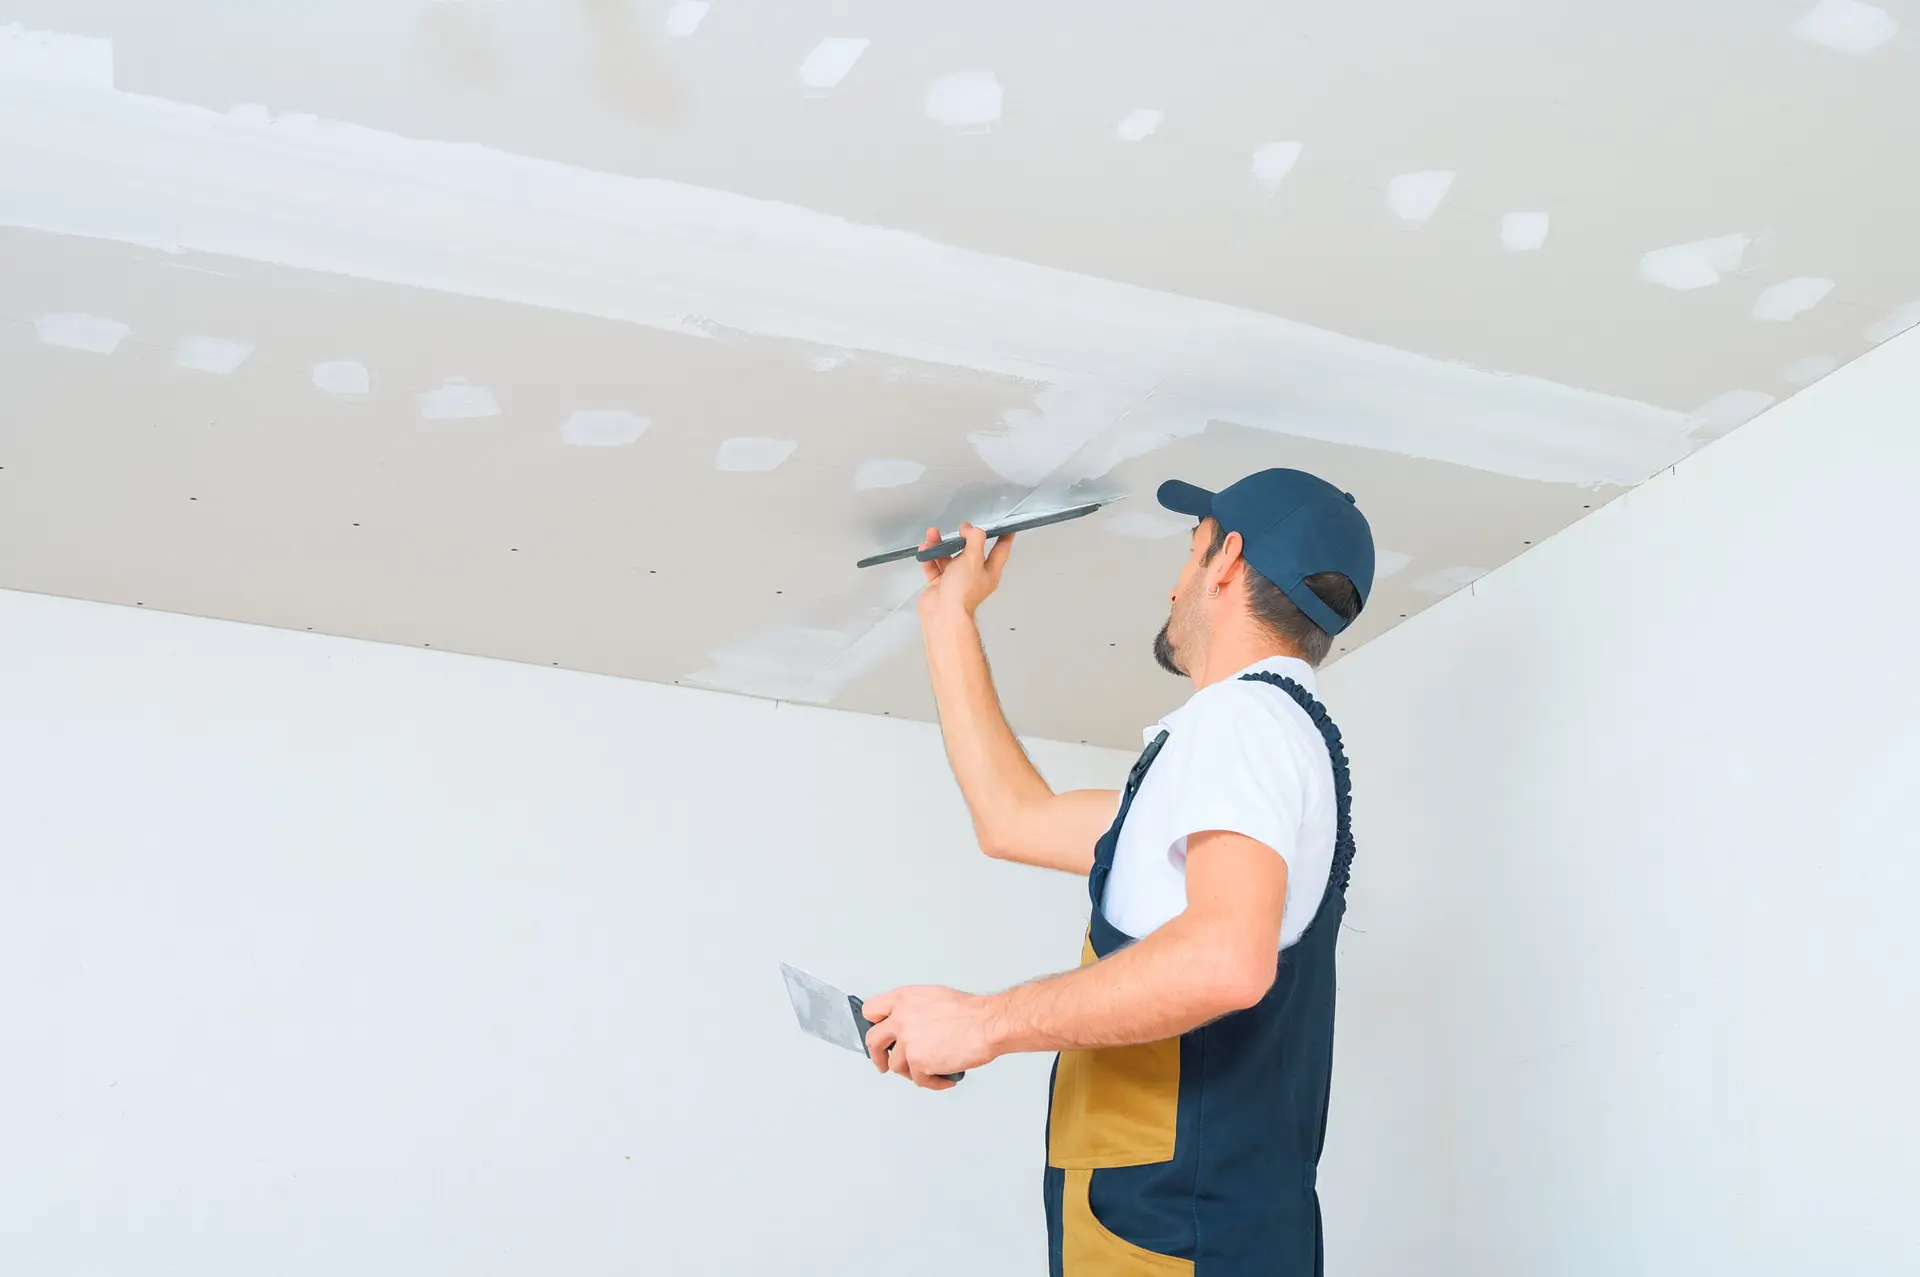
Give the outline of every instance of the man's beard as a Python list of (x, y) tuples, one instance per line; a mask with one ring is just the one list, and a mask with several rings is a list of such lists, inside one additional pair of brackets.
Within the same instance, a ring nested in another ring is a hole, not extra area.
[(1153, 644), (1153, 653), (1156, 661), (1163, 670), (1178, 677), (1186, 677), (1186, 672), (1179, 664), (1171, 644), (1170, 633), (1171, 617), (1158, 632)]

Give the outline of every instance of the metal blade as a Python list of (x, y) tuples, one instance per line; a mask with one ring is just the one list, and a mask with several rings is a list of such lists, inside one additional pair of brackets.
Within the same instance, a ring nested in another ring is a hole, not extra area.
[(783, 962), (779, 964), (800, 1027), (811, 1035), (860, 1054), (867, 1054), (864, 1038), (856, 1025), (852, 1002), (847, 994), (809, 974)]
[[(983, 529), (990, 540), (1006, 534), (1030, 530), (1087, 516), (1126, 498), (1124, 493), (1041, 513), (1003, 516)], [(910, 558), (925, 562), (958, 554), (964, 547), (964, 541), (957, 533), (943, 539), (931, 547), (910, 546), (867, 557), (857, 562), (856, 568), (865, 568)]]

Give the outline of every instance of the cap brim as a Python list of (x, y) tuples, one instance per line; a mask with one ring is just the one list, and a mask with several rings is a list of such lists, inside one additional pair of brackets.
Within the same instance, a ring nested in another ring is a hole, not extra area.
[(1164, 508), (1199, 519), (1209, 517), (1215, 493), (1180, 480), (1170, 480), (1163, 483), (1157, 491), (1157, 500)]

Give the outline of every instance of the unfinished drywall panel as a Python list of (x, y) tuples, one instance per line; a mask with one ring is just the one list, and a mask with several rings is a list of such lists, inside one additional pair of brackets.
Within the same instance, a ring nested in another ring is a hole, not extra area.
[[(1084, 882), (996, 864), (978, 854), (933, 727), (457, 656), (4, 592), (0, 598), (0, 1123), (0, 1245), (9, 1277), (167, 1270), (208, 1274), (631, 1272), (840, 1273), (879, 1246), (919, 1272), (964, 1274), (1025, 1268), (1045, 1244), (1036, 1191), (1047, 1062), (1035, 1056), (980, 1071), (952, 1094), (927, 1095), (797, 1031), (775, 963), (793, 960), (863, 991), (921, 979), (990, 988), (1073, 964), (1085, 918)], [(1117, 785), (1129, 756), (1035, 743), (1035, 759), (1061, 785)]]
[[(1177, 468), (1214, 477), (1318, 454), (1392, 535), (1393, 576), (1348, 645), (1369, 639), (1920, 318), (1920, 266), (1909, 249), (1920, 189), (1894, 164), (1920, 85), (1898, 15), (1868, 4), (1776, 12), (1726, 0), (1679, 18), (1649, 0), (1581, 11), (1372, 0), (1331, 13), (1240, 1), (1177, 14), (1157, 5), (851, 4), (826, 17), (806, 6), (350, 0), (310, 12), (216, 0), (158, 9), (126, 0), (0, 0), (0, 374), (16, 392), (0, 429), (0, 584), (901, 715), (928, 712), (901, 603), (912, 577), (857, 578), (851, 562), (929, 524), (1129, 489), (1140, 500)], [(1008, 705), (1023, 730), (1122, 745), (1170, 702), (1141, 659), (1114, 674), (1047, 611), (1058, 591), (1017, 579), (1000, 603), (1017, 692)], [(1141, 597), (1159, 597), (1161, 521), (1135, 503), (1085, 528), (1048, 532), (1074, 581), (1103, 582), (1074, 617), (1124, 652)]]
[(1337, 1091), (1323, 1174), (1331, 1267), (1357, 1274), (1777, 1274), (1911, 1271), (1920, 1261), (1909, 1222), (1920, 1210), (1919, 1112), (1910, 1078), (1920, 1012), (1920, 959), (1909, 906), (1920, 884), (1911, 850), (1920, 831), (1908, 794), (1920, 756), (1920, 558), (1911, 529), (1920, 465), (1920, 340), (1889, 344), (1354, 655), (1325, 680), (1353, 760), (1360, 848), (1343, 951)]

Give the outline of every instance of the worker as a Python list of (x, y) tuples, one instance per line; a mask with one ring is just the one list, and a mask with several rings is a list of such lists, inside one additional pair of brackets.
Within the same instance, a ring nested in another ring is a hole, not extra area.
[(1014, 542), (966, 525), (963, 553), (928, 565), (919, 614), (947, 755), (988, 856), (1089, 876), (1092, 912), (1080, 969), (986, 996), (935, 987), (901, 987), (865, 1002), (875, 1065), (939, 1091), (951, 1076), (1015, 1052), (1058, 1052), (1051, 1088), (1044, 1194), (1053, 1277), (1194, 1274), (1198, 1277), (1318, 1277), (1324, 1267), (1316, 1172), (1324, 1138), (1332, 1060), (1336, 945), (1353, 851), (1347, 766), (1339, 733), (1315, 696), (1315, 669), (1364, 606), (1375, 568), (1371, 529), (1349, 494), (1305, 472), (1272, 468), (1213, 492), (1175, 480), (1159, 488), (1161, 505), (1198, 520), (1154, 653), (1161, 667), (1194, 683), (1192, 698), (1153, 727), (1122, 791), (1053, 792), (1026, 757), (999, 706), (973, 614), (999, 585)]

